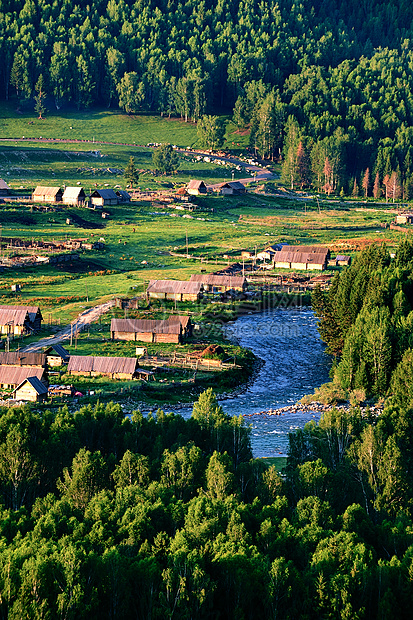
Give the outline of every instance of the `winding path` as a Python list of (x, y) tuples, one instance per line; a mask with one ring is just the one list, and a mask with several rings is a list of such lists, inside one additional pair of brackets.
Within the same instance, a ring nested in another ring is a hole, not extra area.
[(39, 351), (44, 347), (56, 344), (69, 339), (71, 335), (81, 331), (87, 326), (97, 320), (99, 316), (109, 311), (115, 304), (115, 300), (110, 300), (110, 301), (88, 309), (82, 313), (73, 321), (58, 333), (52, 336), (46, 337), (25, 347), (22, 351), (29, 352), (34, 352)]

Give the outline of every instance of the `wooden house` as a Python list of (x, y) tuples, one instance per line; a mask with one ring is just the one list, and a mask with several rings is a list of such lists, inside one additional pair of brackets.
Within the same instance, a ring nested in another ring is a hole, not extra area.
[(40, 202), (55, 203), (62, 202), (63, 190), (59, 187), (55, 187), (37, 186), (34, 191), (32, 195), (32, 202)]
[(90, 199), (92, 204), (96, 207), (111, 206), (116, 206), (119, 202), (118, 197), (113, 189), (96, 189), (91, 195)]
[(86, 199), (86, 195), (82, 187), (66, 187), (64, 191), (62, 199), (64, 204), (67, 204), (77, 206), (84, 206)]
[(0, 179), (0, 196), (5, 196), (9, 195), (11, 189), (9, 185), (2, 179)]
[(349, 266), (351, 263), (351, 256), (347, 255), (337, 255), (336, 258), (336, 264), (339, 266)]
[(235, 195), (241, 195), (246, 194), (247, 191), (245, 187), (241, 182), (237, 181), (233, 181), (229, 182), (223, 183), (219, 185), (219, 193), (222, 195), (226, 195), (230, 196)]
[(40, 330), (41, 326), (42, 316), (39, 307), (35, 306), (3, 305), (0, 308), (0, 333), (7, 335), (20, 335), (34, 332)]
[(207, 194), (207, 188), (204, 182), (202, 181), (194, 180), (190, 180), (188, 184), (186, 189), (189, 195), (203, 195)]
[(127, 191), (119, 189), (115, 191), (118, 200), (118, 204), (130, 203), (131, 201), (131, 196)]
[(47, 375), (44, 368), (0, 365), (0, 387), (7, 389), (14, 389), (29, 377), (37, 377), (38, 380), (46, 386), (48, 385)]
[(135, 376), (138, 366), (138, 362), (137, 358), (119, 357), (105, 357), (83, 356), (75, 356), (71, 355), (70, 358), (67, 371), (69, 375), (90, 376), (106, 376), (115, 379), (131, 380)]
[(203, 288), (201, 282), (168, 280), (150, 280), (149, 284), (146, 291), (147, 298), (183, 301), (198, 301), (201, 296)]
[(59, 367), (63, 365), (68, 363), (70, 356), (69, 352), (60, 344), (56, 344), (46, 348), (44, 351), (46, 358), (47, 365), (50, 367)]
[(161, 342), (168, 343), (181, 343), (184, 339), (192, 334), (192, 324), (189, 316), (171, 316), (166, 320), (151, 320), (129, 319), (111, 319), (111, 336), (112, 340), (128, 340), (145, 342), (150, 343), (157, 343)]
[(202, 283), (204, 291), (217, 292), (225, 292), (231, 290), (243, 292), (247, 287), (247, 282), (245, 277), (241, 276), (218, 275), (214, 274), (200, 273), (202, 274), (193, 274), (190, 279), (191, 282), (198, 282)]
[(275, 268), (287, 268), (303, 270), (322, 270), (326, 269), (330, 254), (329, 250), (320, 246), (283, 246), (281, 250), (275, 252), (273, 258)]
[(35, 376), (30, 376), (22, 381), (13, 391), (13, 397), (15, 400), (36, 402), (47, 399), (48, 394), (48, 388)]

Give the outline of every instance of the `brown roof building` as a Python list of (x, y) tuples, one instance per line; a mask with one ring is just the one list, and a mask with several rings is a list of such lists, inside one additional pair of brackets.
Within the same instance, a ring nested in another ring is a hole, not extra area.
[(101, 375), (109, 377), (113, 379), (123, 379), (127, 380), (133, 378), (136, 372), (138, 366), (138, 362), (137, 358), (119, 357), (105, 357), (83, 356), (71, 356), (68, 365), (68, 374), (72, 375), (95, 376)]
[(283, 246), (281, 250), (274, 253), (273, 258), (275, 268), (287, 268), (305, 270), (322, 270), (326, 269), (330, 253), (328, 249), (320, 246)]
[(195, 180), (190, 180), (188, 184), (186, 189), (187, 189), (188, 194), (193, 195), (207, 194), (207, 188), (204, 182), (203, 181)]
[(203, 288), (201, 282), (189, 281), (163, 280), (150, 280), (146, 293), (147, 298), (183, 301), (197, 301), (201, 296)]
[(247, 283), (246, 278), (242, 276), (231, 276), (202, 273), (200, 274), (192, 274), (190, 280), (192, 282), (201, 282), (205, 291), (224, 292), (230, 290), (243, 291), (246, 289)]
[(44, 368), (15, 366), (2, 365), (0, 368), (0, 388), (10, 388), (14, 389), (29, 377), (37, 377), (46, 387), (48, 383), (46, 373)]
[(41, 312), (38, 306), (3, 305), (0, 305), (0, 334), (16, 335), (20, 335), (37, 331), (41, 328), (41, 323), (42, 317)]
[(32, 201), (37, 202), (43, 202), (54, 203), (62, 201), (63, 194), (63, 190), (59, 187), (55, 187), (37, 186), (34, 191), (32, 195)]
[(190, 317), (186, 316), (171, 316), (166, 320), (151, 320), (129, 319), (111, 319), (111, 338), (114, 340), (128, 340), (145, 342), (150, 343), (157, 343), (161, 342), (168, 343), (180, 343), (186, 337), (192, 334), (192, 327)]
[(0, 365), (14, 366), (31, 367), (46, 368), (46, 355), (42, 353), (30, 352), (17, 351), (13, 352), (6, 352), (0, 354)]

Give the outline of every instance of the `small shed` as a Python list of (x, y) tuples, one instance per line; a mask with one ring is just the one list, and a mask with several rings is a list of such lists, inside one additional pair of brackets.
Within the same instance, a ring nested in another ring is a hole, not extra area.
[(131, 380), (135, 376), (138, 366), (138, 362), (137, 358), (119, 357), (105, 357), (83, 356), (75, 356), (71, 355), (69, 360), (67, 372), (71, 375), (94, 376), (103, 375), (115, 379)]
[(246, 188), (241, 182), (237, 181), (233, 181), (229, 182), (223, 183), (219, 185), (219, 193), (222, 195), (239, 195), (246, 194)]
[(336, 258), (336, 264), (340, 266), (349, 266), (351, 263), (351, 256), (345, 255), (337, 255)]
[(127, 191), (123, 190), (116, 190), (116, 194), (118, 201), (119, 204), (126, 203), (130, 203), (131, 201), (131, 196)]
[(48, 388), (35, 376), (30, 376), (21, 382), (15, 389), (13, 393), (14, 400), (36, 402), (47, 399), (48, 393)]
[(203, 195), (207, 194), (207, 188), (204, 182), (203, 181), (195, 180), (190, 180), (186, 188), (189, 195)]
[(66, 187), (63, 194), (63, 203), (76, 206), (84, 206), (86, 199), (86, 195), (82, 187)]
[(11, 190), (10, 186), (2, 179), (0, 179), (0, 196), (4, 196), (9, 195), (9, 194)]
[(112, 206), (117, 205), (119, 201), (117, 195), (113, 189), (96, 189), (91, 195), (91, 202), (95, 207)]
[(225, 292), (230, 290), (243, 291), (247, 288), (247, 281), (245, 277), (241, 276), (234, 276), (202, 273), (200, 274), (192, 274), (190, 280), (192, 282), (198, 282), (202, 283), (204, 290), (214, 292)]
[(146, 293), (147, 298), (183, 301), (198, 301), (201, 296), (203, 288), (201, 282), (168, 280), (150, 280)]
[(34, 191), (32, 195), (32, 202), (39, 202), (56, 203), (62, 201), (63, 194), (63, 190), (59, 187), (37, 186)]
[(50, 367), (59, 367), (63, 365), (68, 363), (70, 356), (69, 352), (61, 345), (57, 343), (57, 344), (46, 348), (44, 351), (46, 358), (47, 365)]

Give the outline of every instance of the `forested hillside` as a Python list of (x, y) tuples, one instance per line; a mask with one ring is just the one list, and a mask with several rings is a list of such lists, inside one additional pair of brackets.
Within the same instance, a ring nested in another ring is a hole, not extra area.
[(326, 413), (318, 427), (311, 423), (291, 437), (289, 465), (284, 479), (261, 461), (251, 459), (249, 428), (239, 419), (226, 417), (210, 390), (199, 397), (190, 420), (161, 412), (146, 418), (136, 412), (126, 419), (119, 404), (86, 406), (71, 414), (64, 408), (56, 413), (25, 408), (1, 409), (0, 422), (0, 617), (12, 619), (134, 620), (174, 618), (246, 620), (339, 618), (343, 619), (410, 619), (413, 596), (411, 577), (413, 555), (411, 409), (389, 406), (379, 421), (358, 411)]
[(331, 287), (326, 293), (317, 288), (313, 296), (313, 307), (319, 318), (319, 332), (329, 352), (337, 356), (337, 363), (333, 370), (335, 383), (347, 393), (359, 389), (366, 395), (378, 397), (392, 394), (399, 404), (409, 407), (413, 404), (412, 373), (413, 337), (412, 333), (413, 317), (413, 244), (409, 239), (401, 242), (394, 259), (390, 260), (390, 255), (386, 247), (373, 245), (360, 253), (353, 265), (335, 276)]
[(412, 83), (413, 54), (411, 48), (413, 9), (409, 2), (343, 2), (335, 1), (293, 3), (288, 0), (239, 2), (233, 0), (146, 2), (126, 0), (97, 0), (90, 2), (0, 1), (0, 49), (3, 61), (0, 68), (1, 95), (28, 103), (35, 96), (46, 96), (55, 108), (71, 104), (83, 109), (94, 105), (119, 106), (128, 112), (147, 111), (197, 120), (206, 113), (230, 112), (238, 128), (251, 130), (251, 144), (263, 158), (284, 155), (284, 181), (292, 187), (314, 186), (329, 193), (340, 191), (380, 195), (383, 189), (392, 200), (412, 193), (412, 149), (413, 116)]

